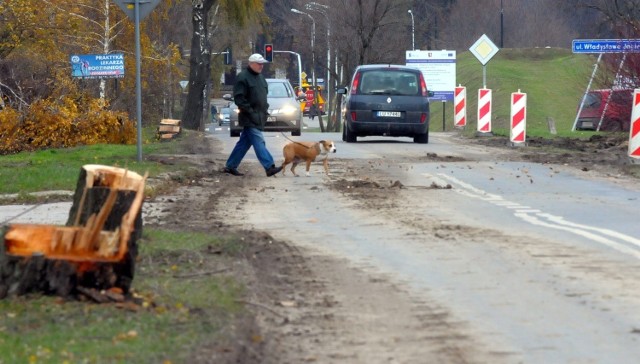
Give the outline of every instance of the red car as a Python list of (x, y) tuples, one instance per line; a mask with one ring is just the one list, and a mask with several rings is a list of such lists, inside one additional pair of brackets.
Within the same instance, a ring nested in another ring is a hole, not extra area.
[[(612, 131), (629, 131), (632, 107), (633, 89), (602, 89), (588, 92), (585, 98), (584, 103), (576, 124), (576, 130), (591, 130)], [(599, 124), (602, 119), (602, 125)], [(578, 104), (578, 111), (580, 106)]]

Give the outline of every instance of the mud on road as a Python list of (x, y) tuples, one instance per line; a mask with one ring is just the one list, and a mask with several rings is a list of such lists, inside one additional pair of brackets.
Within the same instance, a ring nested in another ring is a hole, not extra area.
[[(270, 212), (247, 211), (249, 196), (256, 193), (273, 195), (273, 213), (284, 206), (278, 204), (278, 187), (261, 175), (235, 177), (220, 173), (226, 156), (221, 154), (215, 139), (190, 136), (197, 139), (189, 143), (194, 148), (191, 154), (171, 157), (188, 159), (198, 166), (199, 172), (188, 180), (170, 196), (160, 196), (152, 203), (158, 216), (172, 216), (156, 219), (152, 213), (145, 223), (166, 228), (187, 229), (240, 236), (246, 246), (231, 274), (247, 286), (244, 302), (247, 309), (245, 315), (240, 315), (228, 329), (228, 342), (221, 343), (215, 348), (204, 348), (194, 355), (194, 363), (375, 363), (445, 362), (460, 363), (484, 361), (503, 362), (509, 355), (505, 353), (481, 353), (478, 349), (480, 345), (449, 317), (445, 308), (410, 294), (384, 277), (352, 265), (338, 258), (307, 249), (291, 241), (277, 241), (265, 232), (242, 229), (237, 222), (245, 214)], [(515, 150), (508, 147), (506, 138), (493, 137), (471, 141), (495, 149), (497, 158), (567, 166), (603, 176), (639, 175), (637, 166), (631, 165), (626, 157), (626, 139), (621, 136), (597, 136), (585, 141), (558, 139), (552, 142), (541, 139), (530, 139), (529, 147)], [(404, 187), (383, 170), (374, 170), (368, 161), (340, 160), (339, 165), (347, 171), (340, 177), (324, 181), (333, 189), (363, 208), (386, 209), (391, 213), (399, 207), (393, 196)], [(426, 158), (434, 162), (441, 162), (450, 157), (428, 154)], [(433, 231), (432, 234), (448, 234), (453, 232)], [(430, 186), (434, 189), (449, 188), (445, 186)]]

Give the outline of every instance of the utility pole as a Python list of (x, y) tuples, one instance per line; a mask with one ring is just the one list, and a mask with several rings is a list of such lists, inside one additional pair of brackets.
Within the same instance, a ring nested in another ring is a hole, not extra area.
[(501, 0), (500, 20), (500, 48), (504, 48), (504, 21), (503, 23), (504, 17), (503, 0)]

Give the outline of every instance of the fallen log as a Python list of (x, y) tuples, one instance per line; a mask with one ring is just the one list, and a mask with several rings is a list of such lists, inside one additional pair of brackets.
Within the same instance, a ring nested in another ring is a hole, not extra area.
[(11, 224), (2, 230), (3, 242), (0, 246), (0, 298), (32, 292), (39, 292), (66, 297), (78, 293), (80, 287), (101, 290), (117, 288), (125, 293), (129, 292), (134, 275), (137, 252), (137, 241), (142, 235), (142, 207), (146, 177), (125, 169), (99, 165), (85, 165), (81, 169), (67, 223), (63, 226), (40, 224)]

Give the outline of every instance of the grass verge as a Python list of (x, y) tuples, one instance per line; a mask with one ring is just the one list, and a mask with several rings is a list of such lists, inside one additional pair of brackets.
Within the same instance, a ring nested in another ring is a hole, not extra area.
[(152, 136), (155, 129), (145, 129), (146, 141), (142, 146), (143, 162), (137, 162), (137, 145), (92, 145), (61, 149), (51, 149), (0, 156), (0, 195), (7, 194), (19, 194), (18, 199), (12, 202), (33, 202), (34, 197), (28, 197), (29, 193), (39, 191), (74, 190), (81, 167), (86, 164), (100, 164), (126, 168), (141, 174), (149, 171), (150, 178), (164, 172), (173, 172), (186, 169), (184, 165), (175, 165), (165, 164), (144, 158), (151, 154), (178, 154), (188, 139), (186, 135), (194, 132), (187, 130), (183, 131), (184, 135), (172, 141), (166, 142), (156, 141)]
[(242, 308), (238, 302), (244, 289), (225, 273), (230, 264), (228, 260), (241, 249), (240, 243), (232, 238), (219, 238), (209, 234), (147, 229), (139, 243), (141, 261), (139, 261), (133, 288), (136, 296), (141, 299), (142, 304), (130, 306), (72, 301), (66, 302), (54, 297), (28, 296), (0, 300), (0, 363), (186, 363), (199, 348), (214, 345), (220, 339), (226, 324)]

